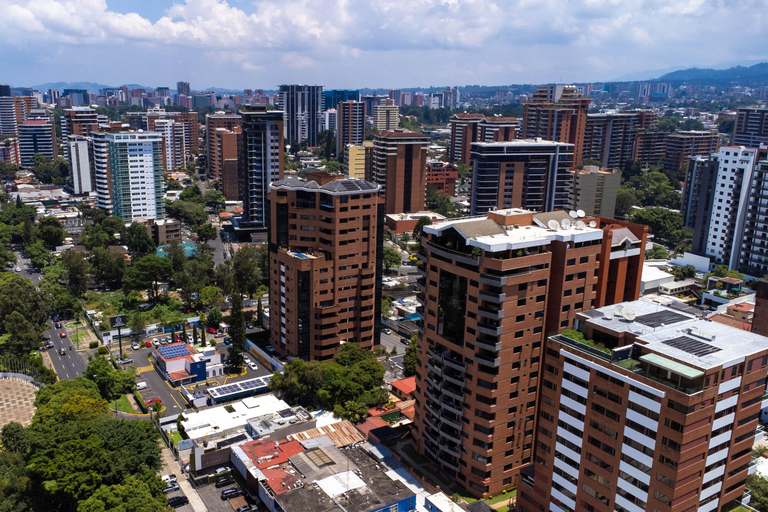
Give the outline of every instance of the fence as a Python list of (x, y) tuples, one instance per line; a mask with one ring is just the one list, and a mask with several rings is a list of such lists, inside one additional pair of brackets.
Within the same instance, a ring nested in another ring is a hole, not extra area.
[(38, 388), (46, 386), (44, 384), (39, 382), (32, 377), (31, 376), (19, 373), (5, 372), (0, 372), (0, 380), (5, 380), (24, 381), (29, 383)]

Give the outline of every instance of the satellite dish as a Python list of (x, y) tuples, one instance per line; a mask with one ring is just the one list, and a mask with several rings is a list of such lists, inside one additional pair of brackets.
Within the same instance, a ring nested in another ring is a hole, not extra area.
[(566, 229), (570, 228), (571, 226), (571, 220), (569, 219), (563, 219), (561, 223), (563, 228)]
[(569, 216), (573, 218), (577, 218), (578, 215), (576, 211), (572, 210), (570, 211), (569, 212)]
[(576, 227), (579, 229), (584, 229), (588, 226), (582, 221), (580, 220), (576, 222)]
[(548, 222), (548, 226), (550, 230), (556, 231), (558, 230), (560, 226), (558, 222), (557, 221), (553, 219)]
[(586, 214), (585, 213), (583, 210), (580, 209), (576, 211), (578, 218), (584, 218)]
[(617, 315), (621, 315), (623, 311), (624, 307), (623, 305), (617, 305), (614, 309), (614, 314)]
[(590, 221), (589, 223), (589, 227), (595, 228), (597, 225), (596, 221)]
[(624, 308), (622, 314), (623, 316), (626, 320), (631, 322), (635, 320), (636, 316), (636, 314), (633, 309), (628, 308)]
[(604, 312), (604, 317), (609, 320), (612, 320), (614, 316), (614, 311), (609, 309)]

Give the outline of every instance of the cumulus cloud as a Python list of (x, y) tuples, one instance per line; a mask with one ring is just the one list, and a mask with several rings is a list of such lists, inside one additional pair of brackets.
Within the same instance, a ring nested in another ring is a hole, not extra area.
[[(583, 0), (569, 3), (559, 0), (280, 0), (231, 1), (221, 0), (180, 0), (154, 19), (127, 3), (101, 0), (0, 0), (0, 42), (7, 51), (26, 52), (38, 63), (45, 48), (77, 48), (82, 55), (108, 55), (111, 48), (139, 46), (150, 59), (188, 59), (178, 66), (193, 63), (219, 71), (225, 62), (242, 71), (270, 70), (291, 77), (291, 70), (320, 73), (332, 68), (348, 74), (335, 76), (359, 83), (353, 69), (373, 71), (361, 75), (367, 79), (387, 78), (392, 86), (416, 84), (439, 76), (444, 84), (458, 74), (462, 79), (478, 74), (473, 83), (554, 80), (565, 74), (565, 80), (606, 79), (632, 70), (655, 69), (678, 64), (702, 65), (763, 55), (767, 37), (763, 29), (768, 0), (643, 0)], [(213, 60), (212, 51), (236, 53), (245, 57)], [(11, 60), (0, 55), (0, 65)]]

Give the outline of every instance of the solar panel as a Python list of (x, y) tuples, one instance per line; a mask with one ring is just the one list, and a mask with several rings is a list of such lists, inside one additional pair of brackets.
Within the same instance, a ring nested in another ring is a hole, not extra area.
[(664, 341), (663, 343), (672, 347), (693, 355), (697, 357), (700, 357), (721, 351), (721, 349), (704, 342), (685, 336), (679, 337)]
[(635, 321), (652, 328), (658, 327), (662, 325), (667, 325), (688, 319), (688, 317), (675, 312), (666, 310), (638, 316)]

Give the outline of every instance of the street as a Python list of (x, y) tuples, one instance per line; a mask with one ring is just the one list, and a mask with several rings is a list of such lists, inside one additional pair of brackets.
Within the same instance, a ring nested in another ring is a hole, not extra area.
[[(53, 322), (49, 320), (50, 328), (44, 332), (44, 335), (49, 335), (54, 344), (54, 346), (46, 351), (54, 370), (60, 380), (74, 379), (82, 374), (87, 365), (79, 354), (74, 348), (70, 349), (73, 345), (69, 338), (61, 338), (60, 333), (65, 332), (65, 328), (56, 329)], [(62, 356), (59, 352), (62, 347), (66, 353)]]
[[(15, 273), (25, 276), (29, 278), (33, 284), (37, 285), (39, 281), (42, 277), (42, 273), (33, 270), (30, 265), (30, 260), (22, 256), (22, 251), (14, 251), (17, 260), (13, 268)], [(15, 268), (19, 268), (21, 270), (19, 272), (15, 272)], [(10, 268), (7, 270), (11, 270)]]

